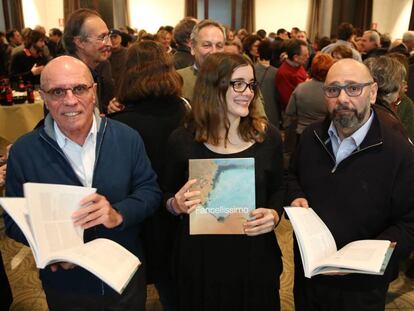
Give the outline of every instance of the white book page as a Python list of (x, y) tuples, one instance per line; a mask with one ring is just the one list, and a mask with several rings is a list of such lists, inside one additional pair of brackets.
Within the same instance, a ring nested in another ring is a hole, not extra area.
[(14, 221), (19, 227), (25, 236), (28, 243), (33, 253), (36, 263), (38, 262), (37, 255), (37, 249), (35, 241), (30, 224), (28, 221), (27, 217), (26, 198), (0, 198), (0, 203), (1, 205), (7, 213)]
[(140, 262), (138, 258), (126, 249), (117, 243), (107, 239), (96, 239), (79, 247), (66, 250), (61, 252), (52, 259), (52, 257), (44, 266), (53, 262), (62, 261), (71, 262), (86, 269), (100, 278), (116, 291), (121, 294), (134, 274), (140, 264)]
[(315, 212), (311, 208), (291, 207), (285, 207), (285, 210), (292, 224), (296, 237), (300, 246), (300, 250), (304, 267), (304, 272), (306, 277), (312, 277), (312, 272), (319, 264), (322, 260), (337, 251), (335, 240), (327, 227)]
[(35, 239), (39, 253), (39, 260), (42, 262), (44, 258), (52, 256), (63, 250), (83, 245), (83, 230), (79, 227), (75, 227), (71, 216), (74, 211), (80, 208), (79, 202), (87, 195), (95, 192), (97, 189), (75, 186), (30, 183), (24, 184), (24, 191), (27, 202), (27, 206)]
[(381, 269), (386, 254), (391, 242), (384, 240), (360, 240), (349, 243), (338, 251), (321, 262), (321, 266), (326, 266), (343, 268), (348, 269), (355, 269), (375, 273), (379, 273)]

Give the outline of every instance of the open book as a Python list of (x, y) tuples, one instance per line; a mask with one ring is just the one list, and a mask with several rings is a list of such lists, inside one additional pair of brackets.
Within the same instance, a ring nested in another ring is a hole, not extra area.
[(190, 179), (197, 179), (197, 183), (193, 187), (194, 190), (200, 190), (201, 194), (201, 202), (190, 215), (190, 235), (203, 234), (244, 234), (243, 223), (250, 218), (250, 212), (255, 209), (255, 173), (254, 158), (227, 158), (225, 159), (189, 159), (189, 173)]
[(119, 244), (108, 239), (99, 238), (87, 243), (83, 242), (83, 229), (74, 226), (71, 216), (74, 211), (80, 208), (79, 202), (87, 195), (94, 193), (96, 189), (84, 187), (49, 184), (25, 183), (24, 188), (25, 198), (0, 198), (0, 204), (19, 227), (25, 236), (31, 248), (37, 267), (43, 269), (50, 264), (58, 262), (71, 262), (86, 269), (101, 279), (119, 293), (123, 291), (138, 268), (140, 262), (138, 258)]
[(382, 240), (363, 240), (351, 242), (339, 250), (337, 250), (335, 241), (331, 233), (325, 224), (311, 208), (291, 207), (285, 207), (285, 210), (291, 222), (298, 244), (302, 260), (305, 277), (310, 278), (315, 275), (330, 273), (357, 273), (383, 275), (394, 249), (393, 245), (390, 241)]

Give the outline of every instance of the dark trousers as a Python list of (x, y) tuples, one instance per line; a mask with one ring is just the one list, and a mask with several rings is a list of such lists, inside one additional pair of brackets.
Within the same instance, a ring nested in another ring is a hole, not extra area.
[(158, 292), (160, 301), (162, 305), (164, 311), (176, 311), (178, 310), (177, 305), (177, 297), (175, 287), (175, 283), (171, 280), (173, 279), (167, 279), (163, 280), (160, 280), (155, 283), (154, 284)]
[(122, 294), (122, 295), (109, 296), (87, 295), (74, 293), (48, 288), (44, 288), (48, 305), (50, 311), (145, 311), (146, 293), (145, 269), (141, 266), (135, 274)]
[(8, 310), (12, 303), (13, 299), (12, 294), (7, 276), (4, 267), (1, 252), (0, 253), (0, 311), (7, 310)]
[(356, 291), (351, 289), (343, 289), (327, 285), (312, 281), (312, 279), (300, 278), (301, 279), (295, 278), (294, 294), (295, 306), (296, 311), (329, 311), (333, 310), (338, 311), (384, 311), (385, 307), (385, 302), (388, 286), (380, 286), (374, 289)]

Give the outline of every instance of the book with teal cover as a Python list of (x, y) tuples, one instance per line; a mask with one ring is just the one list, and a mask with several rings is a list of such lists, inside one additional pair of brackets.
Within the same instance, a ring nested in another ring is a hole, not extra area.
[(228, 158), (224, 159), (189, 159), (189, 175), (190, 179), (197, 179), (197, 183), (192, 188), (192, 190), (201, 190), (201, 202), (190, 215), (190, 235), (205, 234), (244, 234), (243, 223), (250, 218), (250, 212), (255, 209), (255, 169), (254, 158)]

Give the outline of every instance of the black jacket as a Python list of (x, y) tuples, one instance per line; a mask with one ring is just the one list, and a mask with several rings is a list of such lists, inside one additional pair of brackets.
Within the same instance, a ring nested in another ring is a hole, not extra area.
[[(380, 286), (390, 281), (396, 276), (399, 260), (409, 255), (414, 246), (414, 149), (402, 132), (400, 123), (383, 109), (375, 108), (373, 122), (363, 142), (348, 158), (336, 165), (328, 133), (330, 119), (310, 125), (303, 133), (299, 144), (290, 166), (288, 182), (288, 202), (300, 197), (305, 197), (310, 205), (330, 229), (339, 249), (351, 241), (366, 239), (383, 239), (398, 242), (384, 277), (352, 274), (345, 276), (318, 276), (311, 279), (323, 282), (331, 282), (336, 286), (342, 286), (350, 288), (371, 288)], [(296, 247), (295, 262), (296, 268), (303, 267)]]

